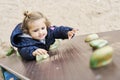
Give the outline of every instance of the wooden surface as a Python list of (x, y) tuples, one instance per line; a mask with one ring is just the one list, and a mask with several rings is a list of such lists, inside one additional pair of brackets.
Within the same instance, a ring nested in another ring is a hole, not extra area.
[(120, 30), (116, 31), (112, 31), (100, 33), (98, 33), (99, 37), (108, 41), (110, 46), (112, 46), (114, 50), (113, 57), (113, 62), (110, 64), (104, 67), (96, 69), (91, 69), (89, 65), (89, 61), (90, 57), (92, 54), (92, 49), (89, 45), (89, 44), (84, 42), (84, 38), (85, 39), (87, 35), (74, 37), (72, 40), (67, 40), (63, 41), (58, 49), (54, 51), (50, 52), (50, 54), (56, 54), (45, 60), (41, 62), (31, 61), (25, 61), (23, 60), (19, 57), (15, 55), (13, 55), (9, 57), (1, 59), (0, 60), (0, 66), (1, 66), (14, 74), (20, 78), (24, 80), (63, 80), (120, 80), (120, 35)]

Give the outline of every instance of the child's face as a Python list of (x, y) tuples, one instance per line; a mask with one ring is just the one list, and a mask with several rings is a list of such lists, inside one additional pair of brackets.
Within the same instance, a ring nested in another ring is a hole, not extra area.
[(45, 23), (45, 19), (41, 19), (37, 20), (31, 23), (29, 23), (29, 32), (32, 38), (35, 39), (40, 40), (45, 39), (45, 38), (47, 34), (47, 27)]

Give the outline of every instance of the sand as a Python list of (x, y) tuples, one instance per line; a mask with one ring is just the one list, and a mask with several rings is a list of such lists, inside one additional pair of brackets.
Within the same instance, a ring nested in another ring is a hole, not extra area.
[[(62, 26), (60, 25), (68, 26), (79, 29), (79, 30), (76, 35), (76, 36), (81, 35), (93, 33), (109, 31), (116, 30), (120, 30), (120, 0), (0, 0), (0, 37), (0, 41), (7, 42), (9, 46), (10, 42), (10, 37), (11, 33), (14, 28), (18, 23), (22, 22), (24, 15), (23, 17), (23, 12), (27, 10), (30, 11), (39, 11), (46, 15), (53, 25)], [(1, 47), (0, 49), (1, 53), (3, 50)], [(0, 58), (1, 56), (3, 54), (0, 54)]]
[(62, 26), (60, 25), (68, 26), (79, 29), (79, 30), (76, 35), (82, 35), (92, 33), (110, 31), (115, 30), (119, 30), (120, 28), (120, 0), (0, 0), (0, 36), (1, 34), (0, 39), (1, 40), (9, 43), (11, 33), (14, 28), (18, 23), (22, 22), (24, 15), (23, 17), (23, 12), (27, 10), (30, 11), (39, 11), (41, 12), (51, 21), (52, 25)]

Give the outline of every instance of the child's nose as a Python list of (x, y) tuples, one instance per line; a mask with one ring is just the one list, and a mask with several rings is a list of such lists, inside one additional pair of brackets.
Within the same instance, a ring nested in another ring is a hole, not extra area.
[(39, 31), (39, 34), (42, 34), (42, 31)]

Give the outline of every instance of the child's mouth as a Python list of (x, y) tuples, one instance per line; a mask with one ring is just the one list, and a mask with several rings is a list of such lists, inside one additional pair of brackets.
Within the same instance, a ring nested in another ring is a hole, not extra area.
[(39, 36), (39, 38), (44, 39), (45, 38), (45, 34), (43, 34)]

